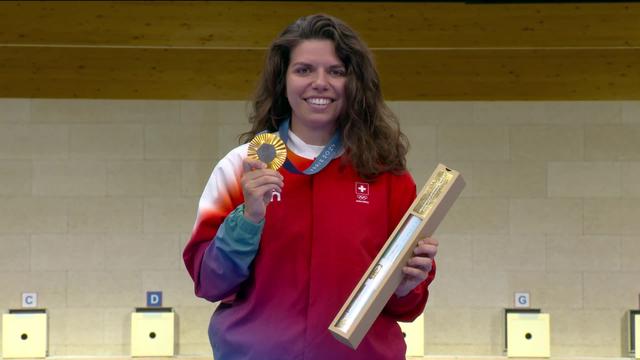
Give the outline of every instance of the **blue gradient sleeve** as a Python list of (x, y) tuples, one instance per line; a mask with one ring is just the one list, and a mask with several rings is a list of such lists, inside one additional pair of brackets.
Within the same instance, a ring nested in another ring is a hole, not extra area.
[(248, 278), (250, 273), (250, 267), (258, 251), (260, 238), (264, 224), (264, 219), (258, 225), (243, 217), (244, 205), (242, 204), (232, 211), (226, 218), (218, 230), (214, 239), (206, 250), (202, 262), (200, 274), (200, 280), (201, 284), (198, 295), (211, 301), (218, 301), (226, 298), (236, 292), (242, 282)]

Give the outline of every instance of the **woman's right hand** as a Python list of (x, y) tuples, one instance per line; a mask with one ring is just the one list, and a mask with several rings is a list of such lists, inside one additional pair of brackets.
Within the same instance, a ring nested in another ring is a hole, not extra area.
[(266, 211), (266, 207), (271, 200), (272, 192), (281, 192), (284, 184), (282, 175), (276, 171), (268, 168), (266, 164), (258, 160), (245, 158), (243, 162), (243, 174), (241, 178), (241, 183), (244, 199), (244, 217), (250, 221), (258, 223), (265, 217)]

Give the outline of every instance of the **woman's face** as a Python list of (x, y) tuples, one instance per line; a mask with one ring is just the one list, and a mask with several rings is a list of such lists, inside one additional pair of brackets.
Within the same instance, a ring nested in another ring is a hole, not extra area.
[(335, 129), (336, 120), (345, 107), (345, 101), (344, 97), (346, 80), (346, 68), (337, 56), (333, 42), (329, 40), (305, 40), (292, 50), (286, 76), (286, 92), (289, 103), (292, 109), (292, 130), (307, 143), (315, 145), (323, 145), (329, 140)]

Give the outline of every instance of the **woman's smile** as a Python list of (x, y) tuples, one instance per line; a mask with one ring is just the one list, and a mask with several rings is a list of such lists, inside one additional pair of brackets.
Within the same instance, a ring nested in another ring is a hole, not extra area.
[(345, 107), (344, 100), (345, 85), (347, 79), (345, 66), (336, 54), (334, 44), (328, 40), (304, 40), (292, 50), (286, 77), (286, 91), (288, 100), (292, 110), (291, 130), (305, 142), (314, 145), (324, 145), (330, 138), (335, 130), (337, 119)]

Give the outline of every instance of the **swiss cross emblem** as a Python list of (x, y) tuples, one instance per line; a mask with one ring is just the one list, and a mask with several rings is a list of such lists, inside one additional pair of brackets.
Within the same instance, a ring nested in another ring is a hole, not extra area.
[(355, 190), (356, 202), (368, 204), (369, 202), (369, 184), (367, 183), (356, 182), (355, 185)]

